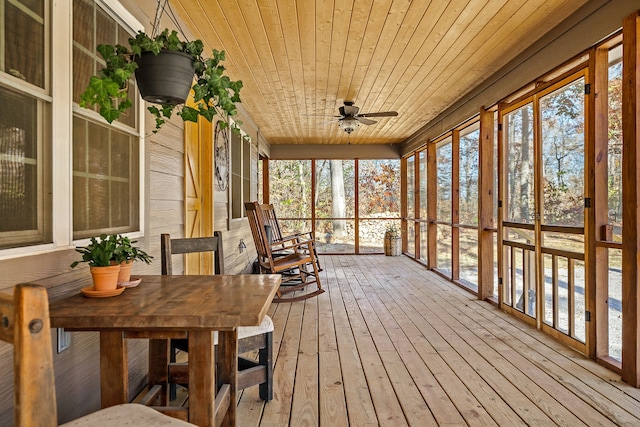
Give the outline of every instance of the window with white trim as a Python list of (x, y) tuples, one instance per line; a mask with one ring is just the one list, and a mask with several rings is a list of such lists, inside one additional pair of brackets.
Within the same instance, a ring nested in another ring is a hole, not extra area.
[(231, 145), (230, 143), (231, 168), (230, 172), (231, 176), (230, 189), (229, 193), (231, 209), (230, 210), (230, 219), (234, 220), (241, 219), (245, 217), (244, 203), (255, 200), (255, 197), (252, 198), (251, 185), (251, 172), (252, 168), (251, 157), (251, 138), (242, 131), (239, 132), (231, 131)]
[(96, 46), (100, 43), (126, 43), (129, 36), (144, 28), (117, 0), (79, 0), (56, 2), (49, 0), (0, 0), (0, 260), (71, 246), (77, 240), (106, 232), (139, 234), (143, 227), (144, 207), (142, 171), (144, 167), (141, 101), (134, 83), (130, 87), (134, 105), (121, 120), (109, 126), (96, 111), (78, 107), (78, 99), (90, 77), (102, 67), (102, 59), (96, 55)]
[(95, 48), (99, 44), (121, 44), (127, 46), (133, 31), (127, 29), (92, 0), (73, 0), (73, 99), (74, 103), (73, 126), (73, 239), (79, 239), (106, 233), (121, 233), (139, 230), (140, 140), (138, 121), (140, 104), (135, 83), (132, 79), (129, 89), (133, 105), (115, 124), (109, 125), (94, 111), (78, 107), (80, 96), (92, 76), (105, 64)]
[(0, 249), (39, 244), (51, 242), (51, 166), (49, 124), (51, 98), (48, 92), (49, 78), (47, 33), (49, 28), (48, 2), (44, 0), (0, 0), (0, 219)]

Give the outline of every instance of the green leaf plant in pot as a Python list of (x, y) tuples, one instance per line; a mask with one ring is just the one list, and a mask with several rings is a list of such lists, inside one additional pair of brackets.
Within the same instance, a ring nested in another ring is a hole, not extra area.
[[(225, 60), (225, 52), (213, 50), (211, 58), (202, 57), (203, 45), (202, 40), (188, 41), (181, 41), (176, 31), (165, 30), (152, 37), (141, 31), (133, 38), (129, 38), (129, 46), (99, 44), (97, 50), (106, 62), (105, 67), (99, 71), (97, 76), (92, 76), (87, 87), (81, 96), (80, 106), (88, 108), (98, 105), (100, 114), (110, 123), (119, 118), (132, 104), (128, 94), (128, 85), (134, 73), (143, 99), (156, 105), (149, 106), (148, 110), (155, 116), (156, 125), (155, 133), (169, 120), (177, 107), (182, 104), (177, 113), (184, 121), (196, 122), (201, 115), (210, 122), (215, 115), (233, 117), (237, 115), (237, 109), (235, 103), (240, 102), (239, 92), (242, 87), (242, 81), (233, 81), (224, 74), (225, 69), (221, 62)], [(193, 106), (183, 105), (192, 89), (195, 98)], [(175, 83), (181, 78), (183, 85)]]
[(118, 235), (116, 238), (117, 246), (111, 261), (114, 264), (120, 264), (120, 270), (117, 283), (125, 283), (130, 281), (131, 270), (132, 266), (135, 261), (142, 261), (149, 265), (153, 257), (138, 247), (133, 245), (138, 241), (131, 241), (127, 236)]
[(117, 236), (103, 234), (97, 238), (91, 237), (89, 245), (76, 248), (76, 251), (82, 255), (81, 261), (76, 261), (71, 264), (72, 269), (80, 263), (85, 262), (89, 264), (93, 280), (94, 291), (107, 291), (117, 289), (118, 276), (120, 268), (120, 264), (112, 265), (111, 261), (115, 256), (118, 245), (117, 240)]

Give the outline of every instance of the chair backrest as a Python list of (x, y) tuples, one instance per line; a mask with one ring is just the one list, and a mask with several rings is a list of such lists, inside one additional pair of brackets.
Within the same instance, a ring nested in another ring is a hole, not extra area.
[(272, 204), (261, 204), (260, 207), (268, 239), (270, 243), (281, 241), (283, 237), (278, 220), (276, 215), (275, 210)]
[(19, 284), (14, 289), (13, 296), (0, 293), (0, 340), (13, 344), (14, 350), (13, 358), (14, 368), (14, 426), (57, 426), (55, 389), (48, 298), (46, 289), (41, 286), (32, 284)]
[(272, 255), (269, 236), (266, 231), (264, 218), (263, 217), (261, 206), (259, 203), (254, 201), (255, 202), (245, 202), (245, 209), (258, 255), (259, 261), (261, 264), (265, 262), (270, 263), (272, 259)]
[(183, 254), (209, 252), (213, 252), (214, 264), (214, 274), (224, 274), (224, 260), (221, 231), (214, 231), (213, 237), (183, 238), (179, 238), (171, 239), (170, 234), (161, 234), (161, 273), (165, 275), (172, 275), (172, 263), (171, 256), (175, 254)]

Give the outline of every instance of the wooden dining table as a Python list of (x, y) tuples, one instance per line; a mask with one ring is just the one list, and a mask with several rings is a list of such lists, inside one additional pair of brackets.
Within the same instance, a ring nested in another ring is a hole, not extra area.
[[(280, 275), (181, 275), (177, 276), (157, 275), (145, 275), (137, 287), (125, 289), (121, 295), (107, 298), (87, 298), (80, 293), (52, 303), (50, 307), (51, 327), (80, 331), (98, 331), (100, 335), (100, 383), (102, 408), (129, 402), (128, 377), (127, 338), (145, 338), (150, 340), (149, 387), (161, 385), (162, 401), (166, 404), (168, 349), (168, 339), (188, 336), (189, 354), (188, 368), (189, 388), (189, 409), (175, 409), (165, 411), (200, 426), (236, 426), (237, 344), (237, 327), (260, 325), (281, 282)], [(218, 331), (217, 366), (215, 358), (213, 331)], [(219, 371), (217, 377), (221, 387), (216, 384), (216, 365)]]

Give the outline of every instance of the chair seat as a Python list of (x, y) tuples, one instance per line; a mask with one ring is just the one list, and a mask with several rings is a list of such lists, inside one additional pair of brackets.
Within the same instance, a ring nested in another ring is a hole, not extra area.
[[(259, 326), (246, 326), (238, 328), (238, 340), (241, 340), (245, 338), (256, 336), (270, 332), (274, 331), (274, 325), (272, 320), (267, 314)], [(176, 348), (184, 351), (188, 351), (188, 341), (185, 339), (174, 339), (173, 341)], [(214, 331), (214, 345), (218, 345), (218, 335), (217, 331)]]
[(193, 424), (162, 414), (151, 408), (138, 404), (123, 404), (106, 408), (64, 424), (60, 427), (74, 427), (97, 426), (103, 427), (118, 426), (128, 426), (145, 427), (150, 426), (185, 427), (195, 426)]
[[(238, 340), (274, 331), (274, 325), (272, 320), (267, 314), (259, 326), (247, 326), (238, 328)], [(217, 345), (218, 343), (218, 336), (217, 331), (214, 334), (214, 344)]]
[(291, 253), (280, 257), (273, 259), (273, 265), (276, 271), (279, 272), (284, 270), (288, 270), (295, 267), (299, 267), (301, 264), (313, 262), (308, 254), (302, 253)]

